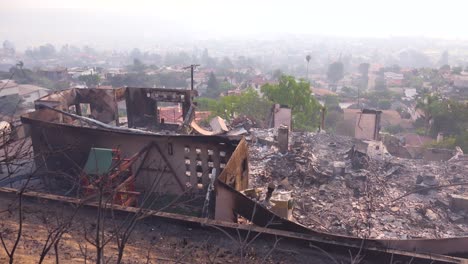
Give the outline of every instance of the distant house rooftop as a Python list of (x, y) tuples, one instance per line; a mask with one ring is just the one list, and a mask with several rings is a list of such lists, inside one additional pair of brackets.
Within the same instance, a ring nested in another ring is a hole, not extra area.
[(60, 72), (67, 71), (67, 68), (66, 67), (62, 67), (59, 66), (55, 67), (47, 67), (41, 68), (37, 71), (44, 72)]
[(311, 91), (315, 96), (319, 96), (320, 98), (320, 96), (333, 95), (337, 95), (336, 93), (330, 90), (321, 88), (316, 88), (310, 87)]
[(404, 79), (404, 75), (400, 73), (389, 72), (385, 72), (384, 75), (385, 78), (388, 79), (398, 80), (402, 80)]
[(468, 88), (468, 76), (458, 76), (454, 78), (454, 80), (453, 85), (457, 88)]
[(34, 92), (41, 91), (48, 91), (48, 89), (34, 85), (28, 84), (18, 84), (14, 81), (10, 80), (11, 81), (5, 80), (0, 80), (0, 87), (4, 87), (3, 88), (0, 92), (0, 97), (10, 95), (17, 94), (21, 96), (23, 96)]

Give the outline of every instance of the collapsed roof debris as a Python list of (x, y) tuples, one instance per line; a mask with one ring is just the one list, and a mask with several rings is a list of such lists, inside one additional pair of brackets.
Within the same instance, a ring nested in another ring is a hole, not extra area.
[(190, 124), (191, 128), (198, 134), (207, 136), (218, 135), (238, 136), (249, 133), (246, 130), (243, 125), (237, 126), (230, 130), (227, 126), (225, 122), (225, 120), (218, 116), (211, 118), (210, 125), (210, 130), (204, 128), (199, 125), (194, 121), (193, 120)]
[(315, 230), (337, 234), (350, 235), (365, 238), (409, 239), (414, 238), (442, 238), (464, 236), (468, 236), (468, 211), (458, 211), (450, 207), (451, 195), (466, 195), (465, 186), (456, 184), (463, 181), (468, 165), (467, 161), (457, 157), (458, 162), (442, 162), (396, 158), (387, 153), (382, 143), (375, 141), (362, 141), (357, 139), (322, 133), (292, 133), (290, 152), (282, 155), (274, 143), (275, 130), (252, 130), (253, 143), (250, 147), (250, 187), (261, 188), (266, 192), (266, 186), (273, 182), (280, 189), (290, 191), (295, 203), (293, 214), (294, 220)]

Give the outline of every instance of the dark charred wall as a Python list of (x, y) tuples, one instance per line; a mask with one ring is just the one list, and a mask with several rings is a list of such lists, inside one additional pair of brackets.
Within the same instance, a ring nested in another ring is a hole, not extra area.
[[(64, 111), (68, 112), (71, 106), (75, 106), (77, 112), (81, 112), (81, 108), (80, 104), (89, 104), (92, 118), (105, 123), (110, 123), (118, 119), (118, 112), (116, 94), (117, 90), (111, 89), (72, 89), (54, 93), (40, 99), (35, 102), (37, 110), (43, 104)], [(71, 119), (59, 115), (59, 122), (71, 123)]]
[[(159, 124), (157, 113), (158, 102), (163, 102), (178, 103), (182, 105), (183, 118), (185, 118), (192, 104), (193, 97), (197, 95), (196, 91), (174, 89), (144, 88), (124, 87), (126, 88), (108, 89), (72, 89), (56, 92), (41, 98), (35, 102), (36, 109), (40, 109), (42, 104), (68, 113), (73, 105), (77, 115), (89, 117), (107, 124), (113, 123), (119, 126), (118, 107), (118, 102), (125, 100), (129, 127), (142, 127), (146, 128), (171, 130), (178, 129), (179, 125)], [(59, 114), (58, 119), (53, 121), (70, 124), (74, 121), (70, 118)], [(85, 113), (84, 104), (89, 105), (90, 111)]]
[(110, 123), (118, 119), (118, 114), (117, 101), (114, 89), (76, 89), (76, 95), (74, 103), (77, 104), (89, 104), (91, 109), (91, 114), (92, 118), (105, 123)]
[(140, 88), (127, 87), (125, 93), (128, 121), (129, 127), (157, 127), (160, 125), (158, 120), (157, 111), (157, 102), (163, 102), (178, 103), (182, 104), (183, 119), (185, 117), (192, 103), (192, 99), (196, 95), (195, 91), (188, 90), (168, 89)]
[[(135, 164), (133, 169), (136, 174), (136, 190), (154, 192), (180, 194), (193, 186), (193, 190), (206, 189), (209, 182), (209, 175), (214, 167), (220, 173), (240, 141), (222, 137), (196, 136), (170, 136), (148, 135), (125, 132), (115, 132), (105, 130), (44, 122), (23, 116), (22, 121), (30, 129), (37, 165), (43, 174), (44, 182), (52, 188), (64, 189), (74, 184), (87, 159), (91, 147), (106, 148), (119, 148), (122, 152), (124, 157), (130, 157), (152, 143), (146, 158), (142, 156)], [(54, 112), (51, 110), (39, 110), (44, 111)]]
[(139, 89), (135, 88), (131, 89), (127, 88), (125, 92), (128, 123), (128, 127), (140, 127), (155, 126), (157, 121), (156, 110), (157, 105), (155, 101), (148, 96), (147, 97), (146, 89)]

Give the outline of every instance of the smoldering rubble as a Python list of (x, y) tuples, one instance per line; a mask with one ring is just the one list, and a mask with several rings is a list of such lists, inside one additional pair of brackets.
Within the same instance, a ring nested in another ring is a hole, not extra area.
[(276, 187), (275, 192), (289, 193), (294, 203), (291, 220), (315, 230), (364, 238), (406, 239), (417, 238), (442, 238), (468, 235), (468, 213), (457, 205), (457, 199), (463, 200), (467, 192), (464, 180), (468, 166), (468, 161), (460, 156), (448, 161), (426, 161), (422, 159), (406, 159), (395, 157), (388, 153), (381, 141), (366, 141), (324, 133), (306, 133), (292, 132), (289, 141), (289, 152), (281, 154), (275, 142), (276, 133), (274, 129), (260, 130), (253, 129), (251, 133), (251, 143), (249, 147), (250, 163), (250, 187), (265, 194), (268, 185)]

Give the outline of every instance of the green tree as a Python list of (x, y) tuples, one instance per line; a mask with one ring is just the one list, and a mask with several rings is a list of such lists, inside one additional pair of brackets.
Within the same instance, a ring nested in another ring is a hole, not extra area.
[(107, 83), (114, 87), (130, 86), (139, 87), (152, 87), (153, 84), (150, 79), (148, 75), (147, 75), (142, 72), (138, 73), (129, 73), (120, 75), (116, 75), (111, 77), (107, 80)]
[(445, 64), (440, 67), (440, 71), (442, 71), (449, 72), (451, 69), (450, 65), (446, 64)]
[(88, 87), (96, 87), (100, 82), (100, 76), (97, 74), (92, 74), (88, 75), (82, 75), (78, 77), (79, 81), (85, 82)]
[(233, 63), (231, 61), (228, 57), (224, 57), (220, 63), (220, 67), (224, 69), (229, 69), (233, 68)]
[(344, 120), (344, 114), (343, 110), (335, 108), (330, 108), (332, 109), (327, 109), (325, 117), (325, 129), (330, 132), (336, 132), (338, 124), (343, 122)]
[(15, 48), (14, 44), (10, 41), (9, 40), (5, 40), (2, 45), (5, 52), (6, 53), (9, 55), (14, 55), (15, 53)]
[(189, 54), (188, 54), (185, 52), (180, 52), (178, 53), (167, 53), (165, 57), (165, 61), (166, 65), (185, 65), (190, 64), (192, 59)]
[(17, 111), (17, 110), (21, 108), (22, 99), (21, 98), (18, 94), (16, 94), (12, 95), (4, 96), (0, 97), (0, 113), (5, 116), (13, 116)]
[(368, 63), (361, 63), (358, 68), (359, 72), (361, 76), (360, 81), (360, 88), (364, 90), (367, 90), (368, 86), (368, 75), (370, 64)]
[(140, 59), (136, 58), (134, 59), (133, 60), (133, 64), (128, 68), (132, 71), (137, 72), (143, 72), (146, 68), (146, 66)]
[(430, 95), (426, 95), (422, 98), (418, 99), (416, 106), (416, 110), (417, 108), (423, 112), (423, 116), (422, 117), (424, 121), (425, 135), (429, 133), (433, 116), (432, 115), (434, 111), (435, 106), (435, 102), (440, 98), (436, 95), (432, 95), (428, 94)]
[(344, 96), (349, 97), (353, 97), (357, 96), (357, 91), (349, 87), (346, 86), (341, 89), (341, 94)]
[(278, 84), (267, 84), (262, 86), (261, 90), (265, 97), (275, 103), (289, 106), (292, 111), (292, 121), (294, 129), (300, 131), (313, 131), (319, 127), (320, 111), (321, 106), (311, 93), (310, 88), (310, 83), (303, 80), (297, 82), (293, 76), (282, 76), (280, 79)]
[(464, 69), (460, 66), (456, 66), (458, 67), (453, 67), (452, 69), (452, 73), (458, 75), (460, 75), (463, 70)]
[(142, 53), (138, 48), (134, 48), (130, 53), (130, 58), (134, 60), (135, 59), (139, 59), (139, 61), (142, 57)]
[(466, 154), (468, 151), (468, 131), (466, 131), (456, 137), (455, 145), (460, 146)]
[(40, 46), (38, 52), (39, 52), (39, 56), (43, 58), (50, 58), (56, 55), (56, 50), (54, 46), (52, 44), (48, 43), (47, 44)]
[(272, 76), (274, 80), (279, 80), (283, 74), (284, 73), (280, 70), (282, 69), (277, 69), (273, 71)]
[(215, 98), (219, 96), (221, 92), (220, 89), (220, 85), (214, 73), (212, 72), (211, 71), (207, 84), (207, 89), (206, 96), (208, 97)]
[(308, 54), (306, 57), (307, 65), (307, 72), (306, 79), (309, 80), (309, 64), (311, 59), (311, 55)]
[(418, 100), (417, 109), (420, 109), (423, 113), (423, 117), (425, 133), (426, 135), (430, 135), (434, 137), (440, 132), (441, 132), (448, 136), (458, 137), (460, 142), (468, 130), (468, 105), (464, 103), (443, 99), (436, 95), (431, 95), (429, 94)]
[(420, 76), (411, 76), (409, 80), (408, 79), (408, 84), (411, 88), (412, 87), (419, 89), (423, 87), (424, 81)]
[(216, 59), (209, 56), (208, 49), (205, 48), (202, 54), (201, 58), (201, 62), (204, 66), (209, 67), (216, 67), (217, 61)]
[(20, 67), (10, 67), (10, 74), (5, 78), (9, 78), (13, 73), (13, 79), (16, 83), (21, 84), (32, 84), (46, 88), (56, 90), (60, 90), (65, 89), (70, 87), (68, 81), (53, 81), (39, 75), (29, 69), (24, 68)]
[(367, 103), (369, 107), (385, 110), (389, 109), (391, 106), (391, 101), (396, 98), (396, 94), (386, 89), (387, 90), (378, 90), (374, 92), (367, 93), (362, 95), (362, 97), (367, 99), (368, 103)]
[(336, 85), (338, 81), (342, 79), (344, 76), (344, 66), (342, 62), (339, 61), (331, 63), (328, 68), (327, 75), (328, 80), (332, 83), (332, 85), (336, 90)]
[(228, 81), (224, 81), (220, 83), (219, 85), (219, 89), (222, 93), (223, 92), (227, 91), (233, 88), (233, 84), (232, 86)]
[(204, 98), (196, 98), (198, 109), (206, 111), (211, 111), (211, 116), (219, 116), (229, 121), (231, 121), (234, 116), (247, 116), (261, 127), (265, 127), (267, 123), (267, 119), (273, 103), (267, 100), (267, 99), (259, 97), (258, 93), (250, 88), (240, 95), (236, 95), (224, 96), (218, 99)]
[(334, 95), (325, 95), (324, 99), (324, 103), (327, 108), (339, 106), (339, 101), (338, 96)]
[(440, 59), (438, 63), (440, 65), (448, 65), (449, 63), (449, 54), (447, 50), (445, 50), (442, 54)]
[(452, 100), (440, 100), (433, 103), (434, 106), (431, 107), (433, 120), (432, 128), (430, 132), (432, 136), (436, 136), (440, 131), (446, 135), (453, 136), (455, 137), (461, 135), (467, 131), (468, 127), (468, 106), (464, 103), (457, 102)]
[(378, 105), (378, 109), (385, 110), (389, 110), (391, 107), (391, 101), (386, 99), (381, 99), (383, 100), (379, 100)]
[(386, 82), (384, 77), (382, 76), (377, 76), (375, 80), (375, 90), (386, 90), (387, 88)]

